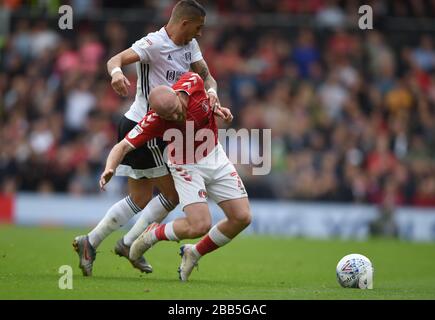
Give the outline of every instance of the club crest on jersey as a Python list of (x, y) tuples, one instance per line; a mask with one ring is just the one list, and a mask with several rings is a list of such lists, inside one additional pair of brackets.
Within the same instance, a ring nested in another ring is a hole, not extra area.
[(128, 138), (133, 139), (137, 137), (137, 136), (143, 132), (143, 130), (140, 125), (136, 125), (128, 134)]
[(198, 192), (198, 196), (201, 198), (207, 199), (205, 198), (207, 198), (207, 194), (206, 190), (202, 189), (201, 188)]
[(186, 51), (185, 56), (186, 61), (191, 62), (191, 52), (187, 52)]

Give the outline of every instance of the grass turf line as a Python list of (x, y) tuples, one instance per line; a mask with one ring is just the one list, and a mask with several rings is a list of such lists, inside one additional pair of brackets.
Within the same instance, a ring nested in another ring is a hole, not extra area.
[[(433, 244), (404, 242), (399, 240), (371, 239), (367, 241), (323, 240), (261, 236), (240, 236), (223, 248), (214, 252), (200, 260), (199, 270), (194, 269), (188, 283), (180, 283), (177, 270), (180, 262), (179, 249), (180, 244), (172, 242), (160, 242), (145, 255), (154, 268), (153, 274), (142, 274), (131, 266), (125, 258), (121, 258), (112, 253), (115, 242), (124, 233), (116, 232), (108, 237), (99, 247), (94, 267), (94, 277), (84, 278), (78, 266), (78, 258), (71, 245), (74, 236), (88, 232), (84, 229), (59, 229), (9, 226), (0, 226), (0, 299), (192, 299), (217, 300), (221, 299), (262, 300), (276, 299), (280, 300), (309, 299), (409, 299), (435, 299), (435, 259)], [(340, 258), (349, 253), (361, 253), (370, 258), (375, 268), (373, 290), (346, 289), (339, 287), (335, 277), (335, 267)], [(62, 290), (58, 288), (59, 268), (63, 265), (70, 265), (74, 269), (73, 290)]]

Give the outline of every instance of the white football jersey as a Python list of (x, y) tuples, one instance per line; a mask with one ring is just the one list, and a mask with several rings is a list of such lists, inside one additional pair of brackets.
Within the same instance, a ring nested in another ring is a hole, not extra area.
[(148, 96), (151, 89), (159, 85), (165, 85), (172, 86), (178, 79), (181, 75), (190, 70), (190, 64), (203, 59), (197, 40), (194, 39), (184, 46), (178, 46), (170, 39), (164, 26), (159, 31), (151, 33), (134, 43), (131, 48), (139, 55), (140, 61), (136, 63), (137, 75), (137, 90), (134, 102), (125, 114), (127, 118), (138, 123), (143, 118), (148, 111)]

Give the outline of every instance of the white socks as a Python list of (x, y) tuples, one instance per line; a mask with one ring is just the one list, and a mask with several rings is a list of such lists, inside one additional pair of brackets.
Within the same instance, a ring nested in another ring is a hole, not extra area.
[(159, 196), (153, 198), (142, 211), (138, 219), (132, 228), (124, 235), (123, 240), (125, 245), (130, 246), (149, 225), (154, 222), (160, 223), (168, 214), (174, 207), (169, 201), (164, 198), (162, 194), (157, 195)]
[(192, 251), (195, 255), (198, 258), (223, 246), (228, 243), (232, 240), (225, 235), (218, 229), (218, 225), (215, 225), (210, 229), (209, 233), (196, 244), (192, 247)]
[(173, 225), (174, 221), (171, 221), (165, 225), (165, 229), (164, 230), (166, 238), (170, 241), (175, 241), (179, 242), (180, 240), (176, 235), (174, 231)]
[(216, 224), (210, 229), (208, 234), (213, 242), (220, 247), (223, 246), (231, 241), (232, 239), (228, 237), (219, 230), (218, 225), (219, 224)]
[(171, 241), (179, 241), (179, 239), (176, 235), (173, 227), (174, 221), (171, 221), (170, 223), (157, 225), (155, 228), (150, 231), (152, 235), (152, 240), (154, 244), (158, 241), (164, 240)]
[(92, 231), (88, 235), (90, 244), (91, 244), (95, 250), (100, 244), (109, 234), (123, 226), (126, 223), (137, 213), (141, 211), (141, 208), (134, 204), (129, 195), (127, 197), (121, 200), (116, 203), (109, 209), (104, 217)]

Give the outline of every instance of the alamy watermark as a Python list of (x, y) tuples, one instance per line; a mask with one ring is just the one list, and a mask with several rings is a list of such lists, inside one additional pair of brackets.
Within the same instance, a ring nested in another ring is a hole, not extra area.
[[(58, 21), (58, 25), (61, 30), (67, 30), (65, 29), (73, 30), (73, 8), (69, 5), (63, 5), (59, 7), (58, 13), (61, 15)], [(373, 29), (373, 8), (369, 5), (361, 5), (358, 10), (358, 12), (361, 16), (358, 21), (358, 25), (360, 29), (365, 30), (369, 29)]]
[(72, 290), (73, 288), (73, 270), (71, 266), (67, 265), (63, 265), (59, 267), (58, 273), (63, 275), (59, 278), (58, 283), (58, 285), (59, 289), (64, 290), (69, 289), (67, 290)]
[[(233, 164), (252, 165), (252, 175), (266, 175), (270, 173), (272, 161), (271, 156), (271, 129), (249, 129), (218, 129), (218, 140), (226, 152), (229, 159)], [(216, 144), (216, 137), (214, 131), (207, 128), (203, 128), (195, 132), (193, 121), (186, 121), (184, 131), (174, 128), (166, 130), (163, 136), (163, 140), (169, 143), (165, 149), (163, 155), (164, 160), (173, 164), (185, 164), (196, 163), (208, 155), (212, 154)], [(138, 125), (129, 134), (129, 138), (133, 138), (142, 132), (142, 126)], [(214, 161), (218, 163), (223, 160), (218, 157), (219, 153), (215, 153), (215, 158), (206, 157), (209, 164)]]
[(218, 129), (218, 136), (219, 140), (227, 154), (230, 161), (235, 164), (248, 164), (252, 165), (252, 175), (266, 175), (270, 173), (272, 164), (271, 139), (271, 129), (249, 129), (243, 128), (236, 131), (235, 129)]
[(373, 10), (371, 6), (369, 5), (361, 5), (358, 10), (358, 13), (363, 15), (359, 18), (358, 23), (358, 25), (360, 29), (364, 30), (369, 29), (373, 29)]
[(59, 19), (58, 21), (58, 25), (61, 30), (63, 30), (67, 29), (72, 30), (73, 28), (73, 10), (71, 6), (69, 5), (63, 5), (59, 7), (58, 13), (62, 15)]

